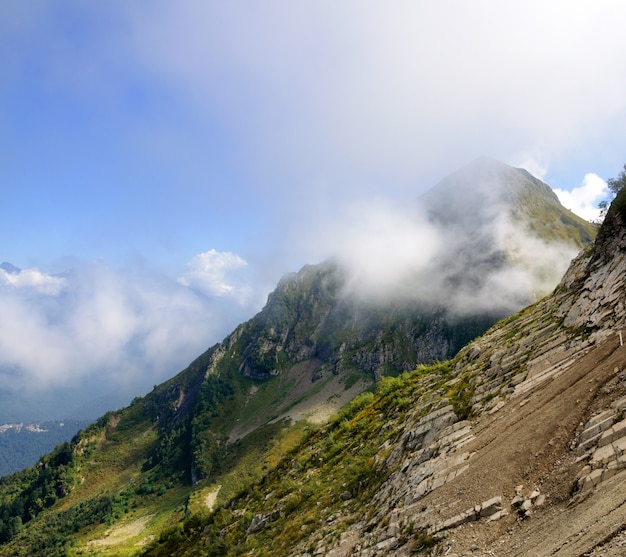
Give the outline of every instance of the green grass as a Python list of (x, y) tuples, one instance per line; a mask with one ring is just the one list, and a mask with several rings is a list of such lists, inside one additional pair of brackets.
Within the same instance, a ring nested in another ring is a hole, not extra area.
[[(247, 554), (280, 556), (292, 553), (296, 547), (313, 549), (324, 535), (326, 543), (351, 525), (355, 515), (364, 509), (391, 470), (379, 464), (387, 457), (379, 447), (396, 436), (407, 410), (421, 408), (426, 414), (440, 396), (465, 400), (469, 384), (464, 377), (444, 393), (443, 385), (449, 380), (454, 362), (446, 362), (432, 366), (421, 366), (415, 372), (381, 380), (376, 393), (363, 393), (337, 413), (326, 426), (302, 430), (293, 436), (293, 442), (288, 452), (278, 450), (274, 455), (284, 457), (272, 464), (268, 460), (264, 476), (258, 482), (250, 484), (214, 513), (199, 512), (166, 532), (151, 546), (146, 555), (156, 557), (164, 555), (242, 555)], [(416, 548), (435, 542), (415, 531), (406, 539)], [(266, 522), (265, 527), (249, 532), (254, 516)], [(331, 515), (335, 515), (331, 532), (327, 526)], [(220, 499), (225, 503), (226, 494), (220, 490)], [(256, 455), (251, 451), (248, 455), (252, 462)], [(282, 431), (292, 435), (293, 427)], [(247, 466), (244, 458), (238, 461)]]

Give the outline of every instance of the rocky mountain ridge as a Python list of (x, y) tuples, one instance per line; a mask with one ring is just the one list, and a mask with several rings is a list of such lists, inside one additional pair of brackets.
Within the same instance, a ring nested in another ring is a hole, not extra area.
[[(238, 353), (242, 359), (239, 369), (245, 376), (260, 381), (286, 373), (295, 366), (306, 370), (312, 382), (337, 377), (346, 386), (358, 382), (368, 385), (384, 376), (412, 370), (419, 364), (445, 360), (455, 355), (460, 348), (483, 332), (498, 319), (510, 313), (510, 306), (499, 306), (495, 299), (499, 291), (495, 287), (488, 304), (460, 313), (448, 303), (460, 293), (469, 298), (479, 298), (482, 291), (491, 289), (490, 279), (498, 274), (513, 282), (510, 270), (531, 265), (528, 290), (521, 289), (514, 295), (513, 307), (520, 308), (532, 301), (542, 287), (536, 277), (556, 272), (557, 262), (551, 259), (545, 262), (529, 263), (520, 252), (519, 238), (514, 239), (510, 231), (529, 233), (538, 245), (533, 244), (534, 254), (544, 245), (558, 245), (574, 251), (588, 244), (595, 235), (595, 228), (563, 208), (550, 188), (526, 172), (489, 159), (479, 159), (445, 179), (426, 194), (421, 202), (432, 222), (443, 227), (449, 248), (437, 257), (425, 275), (415, 277), (411, 289), (397, 288), (402, 294), (375, 301), (364, 301), (346, 292), (349, 271), (337, 260), (306, 266), (299, 272), (286, 276), (269, 297), (265, 308), (251, 320), (237, 328), (222, 344), (212, 360), (208, 373), (216, 372), (220, 358)], [(510, 221), (519, 223), (504, 235), (496, 224)], [(419, 293), (423, 283), (429, 284), (427, 297)], [(546, 283), (551, 289), (560, 277), (560, 273)]]
[[(461, 314), (447, 302), (458, 294), (476, 300), (487, 290), (492, 299), (497, 298), (497, 288), (492, 296), (490, 280), (500, 274), (511, 283), (518, 275), (508, 276), (530, 263), (518, 255), (520, 241), (509, 233), (503, 236), (497, 223), (518, 220), (521, 224), (510, 230), (535, 231), (533, 248), (541, 249), (542, 245), (560, 246), (572, 253), (595, 235), (594, 227), (564, 209), (548, 186), (521, 170), (487, 159), (480, 159), (442, 181), (426, 194), (422, 203), (434, 225), (447, 240), (448, 250), (438, 255), (424, 275), (412, 277), (412, 286), (395, 289), (402, 294), (368, 301), (354, 296), (347, 288), (349, 272), (338, 259), (311, 266), (282, 278), (263, 310), (194, 362), (187, 370), (150, 393), (147, 403), (154, 418), (158, 413), (161, 428), (177, 424), (194, 406), (202, 381), (209, 376), (238, 384), (234, 392), (237, 402), (221, 414), (222, 431), (211, 431), (212, 446), (239, 439), (270, 420), (308, 418), (319, 422), (382, 377), (412, 370), (419, 364), (445, 360), (455, 355), (459, 349), (509, 312), (510, 306), (491, 302)], [(545, 275), (545, 263), (538, 263), (528, 271), (522, 269), (532, 287), (518, 290), (509, 302), (518, 308), (529, 302), (538, 284), (533, 277)], [(551, 222), (551, 236), (542, 239), (538, 226), (543, 218)], [(426, 283), (429, 289), (426, 297), (420, 293)], [(194, 478), (203, 477), (197, 469), (193, 471)], [(551, 259), (547, 263), (551, 269), (556, 263)], [(488, 192), (488, 202), (480, 193)]]
[[(61, 555), (85, 552), (107, 556), (155, 542), (147, 554), (321, 554), (373, 554), (436, 546), (448, 521), (481, 504), (470, 516), (477, 518), (498, 507), (493, 495), (450, 513), (422, 502), (448, 488), (455, 477), (470, 477), (462, 447), (473, 442), (476, 420), (513, 396), (517, 387), (537, 378), (533, 361), (544, 371), (564, 360), (552, 361), (550, 346), (572, 357), (572, 340), (593, 332), (589, 326), (561, 327), (565, 317), (555, 316), (559, 305), (543, 301), (506, 321), (451, 360), (440, 364), (499, 317), (498, 312), (459, 312), (442, 306), (443, 296), (426, 305), (423, 298), (403, 295), (385, 303), (365, 303), (346, 294), (345, 275), (336, 260), (309, 267), (282, 280), (263, 311), (195, 360), (188, 368), (121, 411), (108, 413), (70, 442), (43, 459), (39, 466), (0, 483), (0, 555)], [(514, 272), (527, 263), (502, 247), (501, 223), (509, 233), (511, 216), (495, 210), (482, 224), (459, 205), (453, 206), (473, 228), (461, 235), (456, 224), (446, 233), (451, 250), (437, 258), (431, 274), (420, 278), (442, 280), (440, 292), (490, 290), (489, 273)], [(495, 164), (520, 180), (517, 186), (534, 200), (553, 200), (525, 173)], [(547, 211), (556, 230), (570, 215), (560, 206)], [(466, 282), (458, 264), (473, 257), (481, 264), (471, 268)], [(311, 427), (308, 422), (322, 423), (349, 402), (328, 426)], [(585, 233), (586, 224), (573, 236), (575, 245)], [(542, 238), (534, 238), (532, 247), (545, 246)], [(419, 491), (407, 492), (419, 480)], [(431, 210), (433, 222), (442, 216)], [(204, 516), (216, 504), (218, 512)], [(377, 395), (370, 393), (375, 380)]]

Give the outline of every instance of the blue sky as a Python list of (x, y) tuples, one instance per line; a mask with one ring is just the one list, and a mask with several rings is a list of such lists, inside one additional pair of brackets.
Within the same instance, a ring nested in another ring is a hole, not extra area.
[[(350, 238), (359, 237), (355, 209), (375, 199), (384, 207), (404, 205), (450, 172), (483, 155), (529, 170), (554, 187), (570, 208), (597, 203), (606, 178), (617, 175), (626, 160), (623, 131), (626, 127), (626, 40), (622, 29), (626, 8), (622, 2), (457, 1), (236, 2), (33, 1), (0, 3), (0, 258), (32, 272), (20, 280), (4, 277), (0, 292), (8, 309), (0, 320), (0, 332), (16, 354), (2, 363), (46, 385), (90, 376), (114, 352), (125, 375), (141, 374), (148, 383), (168, 376), (259, 308), (281, 275), (336, 253), (342, 232), (337, 223), (350, 222)], [(82, 342), (90, 348), (70, 358), (58, 346), (75, 347), (76, 331), (83, 330), (83, 317), (100, 324)], [(30, 338), (49, 348), (56, 367), (26, 356)], [(94, 305), (97, 292), (119, 303)], [(81, 359), (89, 353), (103, 354), (94, 366)], [(58, 291), (50, 290), (57, 273), (66, 273)], [(15, 334), (17, 318), (33, 322)], [(182, 324), (189, 320), (197, 325), (191, 333)]]

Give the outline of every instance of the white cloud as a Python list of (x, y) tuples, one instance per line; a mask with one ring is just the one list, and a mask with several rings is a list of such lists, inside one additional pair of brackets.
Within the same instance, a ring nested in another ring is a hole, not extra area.
[(608, 185), (605, 180), (593, 173), (589, 173), (584, 176), (582, 185), (574, 188), (570, 191), (559, 189), (554, 190), (558, 197), (562, 205), (569, 209), (576, 214), (589, 221), (597, 221), (600, 217), (600, 210), (598, 207), (598, 203), (607, 197), (609, 193)]
[(518, 168), (522, 168), (528, 171), (532, 175), (540, 180), (544, 180), (547, 174), (549, 166), (548, 161), (537, 153), (528, 152), (512, 158), (511, 165)]
[(341, 261), (348, 271), (346, 290), (366, 299), (389, 296), (392, 291), (397, 295), (408, 294), (399, 291), (405, 284), (410, 284), (426, 270), (442, 247), (441, 233), (421, 215), (416, 206), (408, 207), (380, 198), (374, 200), (355, 203), (347, 208), (334, 223), (318, 231), (314, 242), (322, 242), (328, 246), (328, 250)]
[(231, 295), (223, 302), (144, 267), (116, 271), (102, 261), (91, 263), (74, 262), (73, 268), (65, 273), (60, 287), (59, 282), (39, 271), (27, 269), (16, 275), (9, 275), (16, 284), (0, 281), (0, 371), (3, 388), (28, 392), (76, 385), (84, 381), (119, 392), (129, 392), (129, 397), (144, 394), (152, 385), (172, 376), (211, 345), (223, 339), (237, 325), (259, 309), (241, 299), (233, 300), (234, 290), (223, 280), (226, 272), (244, 265), (243, 260), (232, 254), (220, 254), (213, 251), (193, 260), (191, 267), (196, 270), (192, 282), (202, 278), (200, 261), (212, 262), (213, 273), (207, 271), (212, 289)]
[(8, 273), (4, 270), (0, 268), (0, 279), (13, 287), (23, 289), (30, 289), (39, 293), (53, 296), (57, 296), (64, 288), (66, 283), (64, 278), (43, 273), (37, 269), (25, 269), (15, 273)]
[(213, 296), (222, 296), (226, 295), (240, 297), (245, 295), (246, 288), (227, 280), (227, 276), (230, 272), (247, 266), (247, 262), (238, 255), (231, 252), (220, 252), (212, 249), (206, 252), (196, 255), (187, 265), (187, 272), (177, 280), (182, 285), (194, 288)]
[[(606, 160), (621, 162), (626, 114), (626, 35), (623, 31), (626, 3), (574, 0), (566, 4), (529, 0), (445, 0), (437, 2), (347, 0), (343, 2), (202, 3), (191, 0), (151, 2), (150, 10), (136, 3), (113, 0), (105, 6), (70, 1), (63, 6), (81, 33), (68, 33), (57, 4), (1, 9), (9, 63), (2, 90), (12, 109), (31, 111), (21, 90), (40, 91), (53, 109), (47, 116), (70, 113), (78, 107), (91, 137), (109, 130), (115, 139), (100, 150), (110, 168), (127, 159), (163, 174), (177, 200), (185, 197), (176, 187), (204, 189), (202, 221), (250, 226), (242, 242), (250, 242), (252, 225), (275, 226), (274, 245), (257, 249), (283, 273), (294, 269), (293, 262), (311, 262), (338, 251), (352, 269), (351, 283), (364, 291), (394, 288), (397, 278), (417, 275), (449, 241), (417, 216), (391, 202), (354, 204), (353, 197), (368, 198), (381, 191), (393, 198), (412, 199), (450, 171), (483, 154), (526, 168), (541, 179), (550, 165), (606, 153)], [(253, 312), (244, 259), (235, 253), (211, 251), (195, 256), (177, 282), (151, 272), (116, 271), (99, 264), (81, 264), (63, 279), (30, 269), (14, 276), (0, 275), (0, 364), (41, 385), (106, 373), (115, 376), (163, 377)], [(603, 184), (590, 174), (562, 203), (590, 219)], [(68, 126), (63, 139), (41, 127), (29, 136), (48, 136), (70, 153), (84, 141), (77, 126)], [(193, 229), (194, 212), (174, 208), (156, 222), (188, 223)], [(507, 283), (530, 287), (525, 275), (499, 276), (492, 290), (504, 296)], [(118, 244), (145, 226), (131, 210), (136, 229), (120, 221)], [(128, 192), (154, 186), (148, 174), (123, 186)], [(85, 157), (85, 176), (100, 174), (91, 157)], [(249, 197), (260, 202), (242, 217), (242, 206)], [(227, 191), (232, 204), (218, 202)], [(69, 180), (59, 166), (59, 183)], [(68, 214), (82, 209), (68, 203)], [(38, 59), (37, 73), (29, 70)]]
[[(491, 312), (503, 315), (515, 311), (549, 293), (559, 281), (579, 249), (572, 244), (547, 243), (519, 224), (514, 223), (502, 209), (497, 197), (492, 199), (487, 194), (493, 191), (487, 183), (480, 185), (485, 194), (481, 198), (481, 216), (470, 210), (468, 222), (460, 224), (456, 219), (468, 214), (467, 199), (461, 195), (445, 200), (444, 209), (455, 221), (444, 225), (428, 220), (423, 209), (418, 203), (402, 205), (381, 199), (355, 204), (336, 218), (334, 224), (318, 231), (316, 242), (326, 244), (328, 251), (334, 253), (346, 273), (345, 295), (367, 301), (414, 301), (446, 308), (455, 316)], [(513, 265), (503, 264), (503, 253)]]

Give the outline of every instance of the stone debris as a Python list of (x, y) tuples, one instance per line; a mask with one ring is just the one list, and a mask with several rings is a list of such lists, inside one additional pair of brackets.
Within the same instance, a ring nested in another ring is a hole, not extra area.
[[(452, 406), (443, 402), (423, 416), (418, 408), (412, 416), (415, 421), (394, 444), (381, 447), (381, 455), (392, 449), (386, 458), (377, 460), (377, 467), (394, 469), (384, 487), (380, 489), (371, 505), (381, 510), (366, 523), (358, 527), (358, 545), (351, 550), (353, 554), (365, 557), (387, 554), (406, 543), (411, 536), (408, 532), (428, 532), (433, 520), (433, 513), (425, 510), (422, 500), (426, 495), (464, 472), (472, 455), (460, 449), (473, 437), (471, 424), (466, 421), (459, 421)], [(493, 498), (473, 508), (466, 519), (497, 519), (496, 515), (503, 512), (501, 498)], [(348, 543), (344, 541), (333, 547), (326, 547), (323, 554), (342, 555), (343, 548), (347, 548)]]
[(276, 509), (262, 514), (257, 514), (253, 517), (251, 522), (247, 530), (247, 534), (255, 533), (260, 531), (267, 527), (269, 523), (274, 521), (278, 519), (281, 513)]
[[(482, 416), (494, 421), (528, 413), (540, 398), (537, 388), (561, 381), (576, 366), (578, 361), (600, 343), (626, 329), (626, 255), (626, 226), (605, 241), (602, 251), (584, 252), (575, 259), (557, 289), (530, 308), (508, 319), (462, 351), (441, 394), (463, 381), (471, 387), (470, 415)], [(493, 523), (509, 515), (508, 526), (516, 519), (524, 522), (546, 504), (548, 496), (535, 487), (516, 486), (511, 501), (497, 495), (462, 511), (472, 500), (454, 500), (453, 489), (443, 489), (440, 497), (436, 490), (467, 471), (476, 459), (474, 453), (462, 449), (480, 429), (465, 421), (458, 422), (451, 407), (436, 403), (434, 396), (432, 406), (422, 402), (406, 420), (406, 426), (399, 438), (387, 441), (380, 449), (376, 465), (390, 475), (371, 501), (372, 515), (350, 527), (355, 545), (319, 540), (315, 554), (344, 555), (367, 557), (382, 555), (406, 557), (418, 550), (417, 539), (436, 543), (447, 539), (447, 549), (440, 545), (433, 554), (451, 557), (475, 555), (499, 555), (498, 548), (485, 546), (479, 536), (471, 537), (471, 532), (489, 530)], [(626, 467), (626, 400), (625, 396), (583, 424), (581, 434), (569, 444), (580, 466), (577, 482), (578, 492), (585, 492)], [(550, 449), (538, 448), (535, 457), (559, 447), (557, 438), (548, 442)], [(504, 544), (518, 534), (510, 527), (499, 541)], [(517, 555), (525, 554), (519, 542), (509, 548)], [(492, 529), (505, 531), (506, 525), (499, 524)], [(458, 495), (467, 496), (459, 483)], [(598, 386), (590, 383), (588, 391), (593, 392)], [(555, 505), (561, 504), (555, 496)]]
[(463, 512), (433, 526), (428, 530), (431, 535), (448, 529), (457, 527), (463, 524), (470, 522), (477, 521), (484, 518), (491, 522), (498, 520), (510, 513), (502, 508), (502, 496), (496, 496)]
[(515, 488), (516, 495), (511, 501), (511, 506), (520, 518), (526, 518), (532, 515), (533, 510), (544, 505), (547, 497), (537, 489), (535, 489), (527, 496), (523, 496), (523, 486), (520, 485)]
[(592, 417), (585, 425), (580, 437), (577, 449), (580, 456), (577, 461), (584, 465), (577, 475), (576, 488), (579, 493), (584, 493), (626, 468), (626, 419), (617, 420), (621, 417), (626, 406), (626, 397), (613, 402), (611, 408)]

